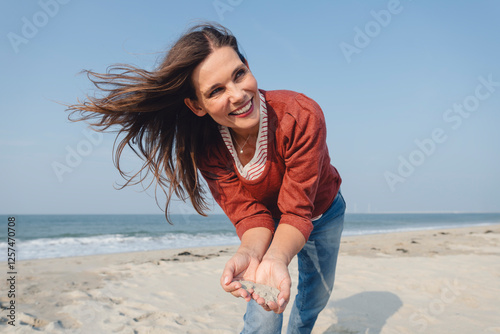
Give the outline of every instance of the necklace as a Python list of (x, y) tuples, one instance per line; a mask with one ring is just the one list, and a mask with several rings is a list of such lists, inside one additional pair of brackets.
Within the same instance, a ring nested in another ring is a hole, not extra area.
[(249, 134), (245, 142), (242, 146), (239, 145), (235, 137), (234, 139), (235, 141), (240, 150), (240, 154), (243, 154), (243, 150), (247, 143), (249, 139), (250, 135)]

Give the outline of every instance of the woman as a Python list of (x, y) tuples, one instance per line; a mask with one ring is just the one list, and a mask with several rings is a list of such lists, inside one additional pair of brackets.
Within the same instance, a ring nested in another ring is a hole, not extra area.
[[(207, 24), (192, 28), (175, 43), (160, 66), (152, 72), (125, 65), (114, 68), (106, 74), (87, 73), (96, 86), (107, 94), (103, 98), (93, 98), (69, 108), (78, 120), (96, 120), (91, 124), (100, 131), (117, 126), (123, 138), (115, 150), (115, 164), (127, 181), (124, 185), (142, 182), (151, 171), (157, 184), (167, 193), (166, 214), (168, 219), (168, 204), (173, 193), (184, 200), (188, 198), (198, 213), (203, 214), (207, 208), (198, 170), (204, 178), (213, 196), (235, 226), (242, 245), (226, 264), (221, 277), (221, 285), (225, 291), (248, 302), (243, 333), (281, 333), (282, 315), (290, 298), (291, 279), (287, 270), (291, 259), (298, 254), (299, 272), (298, 292), (291, 312), (288, 333), (310, 333), (319, 313), (327, 303), (332, 289), (345, 208), (345, 203), (339, 190), (341, 179), (336, 169), (331, 165), (326, 142), (326, 128), (323, 113), (318, 105), (304, 95), (289, 91), (264, 91), (259, 89), (246, 60), (239, 50), (236, 38), (222, 26)], [(127, 144), (145, 161), (141, 170), (131, 177), (120, 170), (119, 158)], [(243, 279), (279, 288), (278, 302), (266, 302), (253, 291), (246, 292), (239, 281)]]

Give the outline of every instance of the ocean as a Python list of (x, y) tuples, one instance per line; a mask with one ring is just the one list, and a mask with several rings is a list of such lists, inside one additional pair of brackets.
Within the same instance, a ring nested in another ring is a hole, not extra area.
[[(156, 215), (23, 215), (15, 216), (15, 238), (16, 260), (65, 257), (115, 253), (212, 246), (236, 245), (240, 242), (232, 225), (225, 215), (211, 215), (207, 217), (196, 215), (172, 215), (173, 225), (170, 225), (162, 214)], [(345, 215), (344, 236), (360, 235), (406, 231), (500, 224), (500, 213), (457, 213), (401, 214), (349, 214)], [(0, 215), (0, 249), (8, 250), (8, 215)]]

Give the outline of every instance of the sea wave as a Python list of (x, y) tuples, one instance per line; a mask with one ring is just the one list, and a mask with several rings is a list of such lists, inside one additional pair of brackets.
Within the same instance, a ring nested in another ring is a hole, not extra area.
[[(87, 237), (44, 238), (22, 241), (18, 241), (16, 245), (18, 260), (66, 257), (127, 252), (146, 251), (166, 249), (173, 249), (191, 247), (200, 247), (238, 244), (239, 240), (237, 236), (229, 233), (223, 234), (210, 234), (208, 233), (195, 235), (179, 233), (180, 234), (167, 234), (159, 236), (153, 236), (133, 237), (119, 234), (115, 235), (106, 235)], [(0, 242), (0, 249), (5, 249), (8, 244), (4, 242)]]
[[(57, 215), (51, 216), (33, 215), (17, 217), (19, 224), (15, 247), (18, 260), (80, 256), (115, 253), (212, 246), (235, 245), (240, 243), (233, 226), (217, 216), (198, 221), (193, 218), (188, 218), (189, 224), (165, 225), (163, 216), (144, 216), (110, 215), (106, 216), (86, 215)], [(500, 213), (485, 213), (483, 214), (346, 214), (343, 236), (347, 236), (425, 230), (471, 226), (484, 226), (500, 223)], [(2, 235), (3, 231), (0, 231), (0, 249), (7, 249), (7, 237)]]

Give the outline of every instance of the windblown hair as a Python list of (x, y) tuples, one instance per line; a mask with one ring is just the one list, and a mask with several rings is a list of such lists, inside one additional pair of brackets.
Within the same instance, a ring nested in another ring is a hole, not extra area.
[[(121, 187), (142, 183), (151, 172), (154, 179), (146, 186), (146, 190), (155, 182), (155, 194), (158, 185), (167, 196), (165, 208), (166, 219), (170, 222), (168, 214), (169, 204), (173, 194), (184, 201), (189, 197), (194, 208), (200, 215), (205, 215), (204, 211), (208, 208), (205, 196), (206, 192), (200, 184), (197, 168), (197, 164), (205, 146), (212, 142), (217, 132), (217, 125), (208, 115), (197, 117), (184, 103), (185, 98), (197, 99), (192, 79), (192, 74), (196, 67), (202, 62), (217, 48), (228, 46), (233, 48), (244, 63), (245, 59), (239, 50), (237, 41), (230, 31), (220, 25), (212, 24), (196, 25), (176, 41), (159, 66), (152, 72), (129, 65), (119, 64), (110, 67), (106, 73), (102, 74), (89, 71), (84, 72), (104, 97), (86, 97), (87, 101), (68, 106), (70, 121), (88, 121), (95, 131), (118, 130), (114, 148), (114, 163), (120, 174), (126, 181)], [(123, 171), (120, 166), (121, 154), (127, 145), (144, 161), (141, 169), (133, 175)]]

